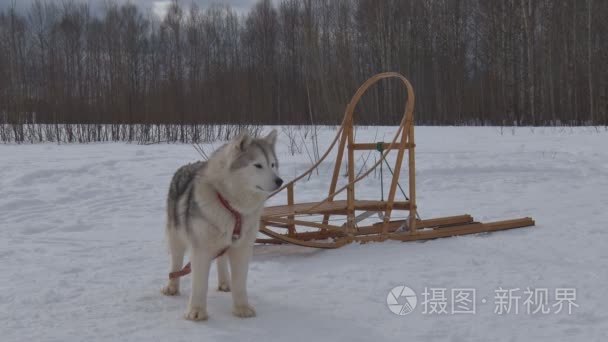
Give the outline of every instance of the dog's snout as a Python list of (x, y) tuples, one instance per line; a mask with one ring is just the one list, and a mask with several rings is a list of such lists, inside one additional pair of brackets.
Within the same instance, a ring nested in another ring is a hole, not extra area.
[(276, 187), (280, 187), (283, 183), (283, 180), (282, 179), (277, 177), (276, 179), (275, 177), (275, 184), (278, 186)]

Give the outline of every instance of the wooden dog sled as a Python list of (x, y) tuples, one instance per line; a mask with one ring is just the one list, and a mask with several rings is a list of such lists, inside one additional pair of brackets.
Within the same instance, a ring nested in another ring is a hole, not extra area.
[[(346, 108), (344, 119), (335, 137), (327, 150), (312, 167), (274, 192), (271, 197), (286, 191), (287, 204), (283, 205), (266, 207), (261, 218), (260, 232), (269, 237), (257, 239), (257, 243), (282, 244), (291, 244), (319, 248), (337, 248), (352, 242), (366, 242), (391, 240), (410, 241), (431, 239), (533, 226), (535, 222), (530, 217), (485, 223), (476, 222), (470, 215), (465, 215), (426, 219), (419, 219), (416, 203), (414, 122), (413, 117), (415, 99), (412, 86), (406, 78), (398, 73), (389, 72), (376, 75), (367, 80), (356, 92)], [(407, 92), (407, 102), (403, 117), (392, 141), (388, 143), (384, 142), (361, 143), (355, 141), (353, 115), (356, 105), (370, 86), (383, 79), (394, 78), (402, 82)], [(303, 182), (304, 178), (316, 170), (337, 145), (336, 160), (327, 196), (317, 202), (295, 203), (295, 187)], [(355, 185), (378, 168), (382, 168), (383, 162), (392, 172), (387, 199), (375, 200), (360, 199)], [(357, 175), (355, 171), (355, 151), (376, 150), (380, 153), (378, 160), (365, 171)], [(403, 190), (398, 180), (407, 151), (409, 196), (403, 192), (405, 200), (396, 200), (397, 188)], [(346, 157), (347, 185), (338, 187), (338, 180), (344, 157)], [(390, 166), (386, 157), (391, 153), (396, 153), (394, 164)], [(337, 199), (338, 195), (346, 191), (346, 199)], [(398, 218), (397, 212), (408, 213), (404, 217)]]

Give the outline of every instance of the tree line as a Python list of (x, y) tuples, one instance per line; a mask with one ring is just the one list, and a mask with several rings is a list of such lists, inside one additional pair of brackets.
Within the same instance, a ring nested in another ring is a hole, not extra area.
[[(608, 1), (590, 0), (285, 0), (259, 0), (246, 14), (223, 4), (203, 8), (174, 0), (163, 19), (128, 3), (120, 5), (109, 1), (103, 13), (93, 13), (85, 2), (66, 1), (59, 3), (39, 0), (23, 13), (12, 7), (0, 9), (0, 137), (24, 135), (28, 125), (41, 124), (70, 127), (95, 137), (103, 130), (107, 136), (131, 141), (138, 132), (171, 125), (178, 130), (175, 139), (186, 141), (193, 132), (183, 128), (194, 125), (237, 124), (334, 124), (340, 122), (345, 106), (357, 87), (373, 73), (396, 70), (410, 79), (416, 91), (416, 120), (418, 124), (445, 125), (591, 125), (608, 124), (608, 24)], [(395, 124), (403, 113), (404, 92), (398, 83), (385, 81), (365, 96), (357, 118), (362, 124)], [(137, 130), (128, 125), (145, 125)]]

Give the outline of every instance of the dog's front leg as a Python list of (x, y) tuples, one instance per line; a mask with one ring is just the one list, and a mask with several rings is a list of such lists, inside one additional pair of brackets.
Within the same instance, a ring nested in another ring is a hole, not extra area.
[(228, 256), (224, 254), (224, 255), (217, 257), (218, 283), (218, 290), (224, 292), (230, 292), (230, 278), (228, 266)]
[(186, 319), (195, 321), (206, 320), (208, 317), (206, 307), (207, 302), (208, 282), (210, 267), (213, 258), (207, 251), (202, 248), (193, 248), (192, 251), (191, 261), (192, 273), (192, 290), (188, 310), (185, 317)]
[(229, 255), (232, 279), (232, 293), (234, 306), (233, 311), (234, 315), (240, 317), (252, 317), (256, 315), (254, 308), (249, 304), (248, 299), (246, 286), (249, 263), (253, 250), (252, 246), (244, 245), (237, 248), (231, 248), (229, 251)]

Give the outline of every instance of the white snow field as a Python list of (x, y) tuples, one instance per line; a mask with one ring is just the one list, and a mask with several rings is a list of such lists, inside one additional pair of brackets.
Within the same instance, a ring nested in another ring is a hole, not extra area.
[[(464, 341), (607, 341), (608, 333), (608, 133), (602, 128), (529, 128), (505, 129), (502, 135), (499, 128), (417, 127), (417, 189), (420, 216), (427, 218), (468, 213), (483, 221), (532, 216), (538, 226), (493, 233), (406, 243), (396, 242), (353, 244), (334, 250), (318, 250), (292, 246), (256, 246), (249, 274), (249, 293), (258, 315), (251, 319), (239, 319), (231, 315), (231, 295), (211, 290), (208, 299), (209, 321), (194, 323), (183, 319), (190, 290), (190, 275), (184, 279), (181, 296), (165, 297), (159, 292), (167, 277), (168, 257), (164, 243), (164, 204), (170, 178), (178, 167), (199, 157), (191, 145), (143, 145), (115, 143), (80, 145), (0, 145), (0, 341)], [(306, 153), (290, 155), (287, 136), (281, 133), (278, 147), (282, 176), (288, 180), (311, 164)], [(387, 306), (387, 296), (392, 287), (407, 285), (417, 294), (417, 307), (408, 315), (394, 315)], [(295, 189), (300, 200), (319, 200), (327, 191), (332, 161), (305, 184)], [(452, 313), (452, 290), (475, 289), (475, 313)], [(359, 128), (360, 141), (390, 140), (391, 128)], [(358, 190), (358, 196), (379, 199), (379, 177), (366, 180)], [(336, 132), (326, 127), (320, 131), (321, 153)], [(540, 312), (526, 313), (526, 288), (541, 294), (528, 309)], [(511, 309), (501, 305), (501, 290), (511, 290)], [(572, 301), (571, 315), (564, 300), (561, 313), (558, 304), (566, 293)], [(213, 268), (210, 289), (215, 288), (217, 276)], [(542, 312), (544, 288), (549, 297)], [(446, 313), (431, 312), (445, 304)], [(424, 298), (425, 288), (434, 295)]]

